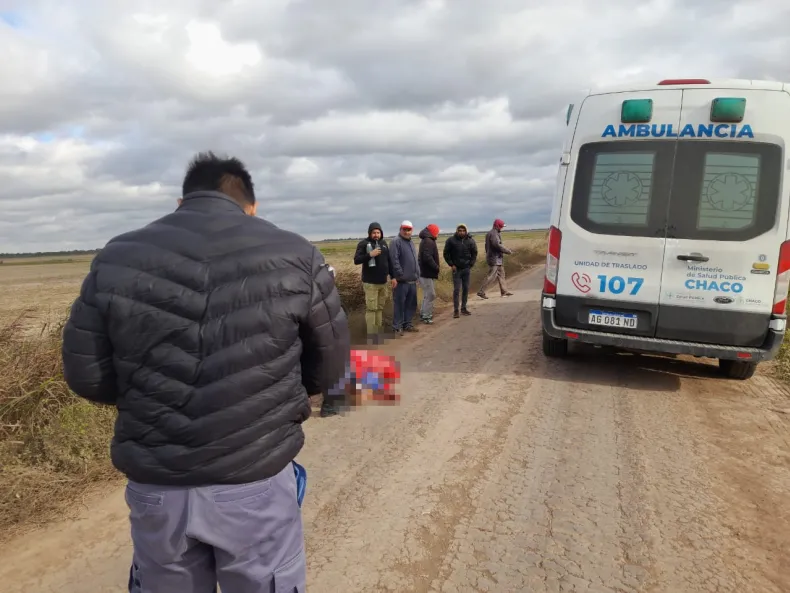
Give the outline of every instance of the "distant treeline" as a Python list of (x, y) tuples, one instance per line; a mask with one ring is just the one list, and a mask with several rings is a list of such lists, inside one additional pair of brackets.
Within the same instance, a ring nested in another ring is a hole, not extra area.
[[(39, 252), (17, 253), (0, 253), (0, 260), (4, 259), (27, 258), (52, 257), (94, 255), (99, 253), (100, 249), (93, 249), (91, 250), (81, 250), (61, 251)], [(328, 243), (350, 241), (356, 241), (360, 239), (359, 235), (345, 238), (331, 239), (327, 239), (319, 241), (315, 241), (315, 243)], [(517, 229), (506, 229), (501, 232), (505, 233), (509, 233), (531, 231), (539, 231), (547, 229)], [(441, 235), (449, 234), (445, 232)]]
[[(539, 232), (548, 230), (548, 228), (535, 228), (527, 229), (507, 228), (501, 231), (503, 234), (510, 233)], [(341, 242), (356, 241), (360, 240), (360, 236), (349, 236), (351, 237), (332, 239), (326, 239), (318, 241), (314, 241), (314, 243), (326, 243)], [(451, 229), (442, 231), (440, 236), (449, 236), (455, 232), (455, 226)], [(484, 233), (491, 229), (488, 228), (481, 231), (469, 231), (474, 234)], [(387, 236), (392, 239), (397, 235), (395, 234)], [(415, 234), (421, 229), (414, 228)]]
[(80, 250), (62, 251), (40, 252), (18, 253), (0, 253), (0, 259), (28, 258), (39, 257), (52, 257), (71, 256), (94, 255), (98, 253), (101, 249), (95, 249), (91, 250)]

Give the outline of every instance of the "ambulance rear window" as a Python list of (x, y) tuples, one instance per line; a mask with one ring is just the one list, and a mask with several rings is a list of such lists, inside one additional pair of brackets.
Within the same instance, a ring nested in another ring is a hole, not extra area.
[(761, 142), (703, 141), (678, 141), (668, 214), (669, 238), (726, 241), (745, 241), (772, 231), (775, 225), (780, 203), (782, 170), (784, 157), (782, 147), (776, 144)]
[(570, 208), (571, 220), (589, 232), (607, 235), (726, 241), (745, 241), (771, 231), (774, 227), (779, 207), (784, 148), (776, 144), (744, 141), (648, 140), (596, 142), (580, 146)]
[(669, 194), (674, 143), (661, 141), (615, 141), (588, 143), (580, 148), (571, 204), (571, 217), (579, 226), (593, 233), (627, 236), (654, 236), (661, 231), (666, 215), (666, 206)]
[(655, 152), (621, 152), (613, 153), (601, 152), (596, 155), (592, 181), (587, 203), (587, 218), (594, 223), (613, 225), (635, 225), (642, 226), (647, 225), (655, 157)]
[(699, 202), (697, 228), (701, 230), (710, 229), (740, 229), (753, 225), (756, 213), (757, 191), (760, 173), (760, 159), (758, 155), (740, 154), (725, 154), (708, 152), (705, 157), (702, 188)]

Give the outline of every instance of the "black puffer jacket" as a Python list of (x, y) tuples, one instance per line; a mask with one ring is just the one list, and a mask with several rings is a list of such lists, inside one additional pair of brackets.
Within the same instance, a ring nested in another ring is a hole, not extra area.
[(65, 380), (78, 395), (96, 402), (116, 405), (119, 413), (111, 449), (113, 464), (131, 480), (147, 484), (189, 486), (251, 482), (278, 474), (297, 455), (306, 439), (301, 425), (312, 412), (307, 394), (326, 393), (343, 375), (349, 352), (349, 330), (335, 285), (320, 252), (306, 240), (261, 219), (244, 214), (237, 204), (219, 192), (202, 192), (186, 196), (178, 210), (140, 229), (112, 239), (94, 260), (64, 331), (63, 358)]
[(448, 266), (456, 266), (457, 269), (464, 269), (471, 268), (475, 265), (478, 255), (478, 250), (477, 245), (474, 239), (470, 234), (462, 238), (456, 233), (446, 240), (443, 252), (443, 256)]
[(440, 270), (440, 262), (438, 248), (436, 244), (436, 239), (427, 227), (419, 233), (420, 243), (418, 253), (418, 258), (420, 270), (420, 277), (431, 279), (438, 279)]

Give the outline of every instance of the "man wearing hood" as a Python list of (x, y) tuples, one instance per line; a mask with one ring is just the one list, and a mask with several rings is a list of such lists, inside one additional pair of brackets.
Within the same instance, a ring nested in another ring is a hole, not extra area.
[(419, 268), (417, 252), (412, 240), (413, 224), (407, 220), (402, 222), (398, 236), (394, 239), (390, 249), (390, 265), (394, 298), (394, 311), (393, 328), (397, 337), (406, 332), (418, 332), (417, 328), (413, 327), (412, 321), (417, 309), (417, 283), (419, 276)]
[(487, 288), (497, 281), (499, 285), (501, 296), (505, 297), (513, 295), (507, 290), (503, 258), (504, 254), (512, 254), (511, 250), (504, 246), (501, 237), (501, 230), (506, 226), (503, 220), (496, 219), (491, 230), (487, 233), (485, 243), (486, 261), (489, 266), (489, 272), (480, 289), (477, 294), (481, 299), (487, 299), (485, 292)]
[(369, 341), (377, 342), (382, 330), (382, 318), (384, 306), (386, 302), (388, 289), (387, 285), (390, 274), (389, 255), (388, 245), (384, 239), (381, 225), (375, 221), (369, 225), (367, 237), (358, 243), (354, 257), (354, 264), (362, 266), (362, 280), (365, 297), (366, 312), (365, 317)]
[(443, 256), (447, 264), (451, 267), (454, 287), (453, 294), (454, 318), (459, 318), (459, 295), (460, 297), (460, 314), (471, 315), (467, 308), (468, 292), (470, 280), (471, 269), (475, 265), (478, 254), (477, 246), (473, 237), (469, 235), (466, 224), (459, 224), (454, 235), (446, 240), (443, 252)]
[(418, 254), (420, 273), (420, 284), (423, 290), (423, 299), (420, 314), (422, 321), (427, 324), (433, 324), (433, 304), (436, 297), (436, 291), (435, 284), (439, 277), (440, 261), (436, 240), (440, 231), (439, 227), (434, 224), (430, 224), (419, 233), (420, 242)]

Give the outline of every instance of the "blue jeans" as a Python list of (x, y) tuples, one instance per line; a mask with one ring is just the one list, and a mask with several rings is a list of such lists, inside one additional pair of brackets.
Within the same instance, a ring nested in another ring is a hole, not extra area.
[(407, 283), (405, 282), (399, 282), (394, 291), (393, 304), (394, 308), (393, 325), (393, 329), (397, 331), (412, 327), (413, 323), (412, 321), (417, 309), (417, 286), (416, 282)]

